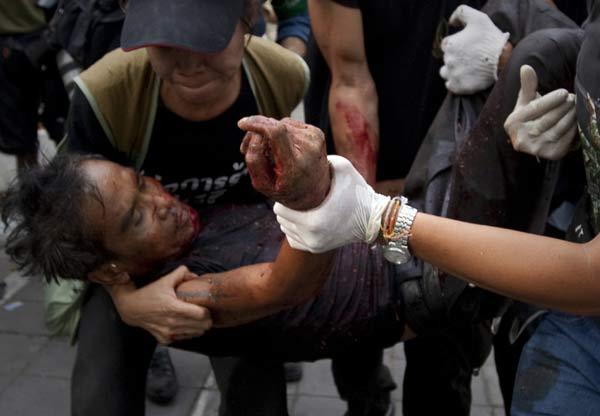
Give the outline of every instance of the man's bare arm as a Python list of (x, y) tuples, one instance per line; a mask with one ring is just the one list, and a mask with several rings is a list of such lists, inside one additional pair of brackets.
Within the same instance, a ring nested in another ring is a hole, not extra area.
[(278, 312), (305, 302), (318, 293), (329, 273), (334, 252), (314, 254), (292, 249), (285, 239), (275, 263), (264, 263), (242, 267), (221, 273), (206, 274), (180, 284), (176, 291), (178, 298), (208, 308), (211, 312), (214, 326), (221, 327), (240, 325)]
[(330, 0), (310, 0), (309, 9), (315, 38), (331, 71), (332, 79), (329, 94), (329, 111), (336, 152), (350, 160), (370, 185), (375, 185), (379, 143), (378, 98), (374, 82), (369, 71), (365, 51), (361, 10), (339, 5)]
[[(224, 273), (208, 274), (180, 285), (177, 290), (178, 296), (190, 302), (207, 307), (211, 312), (215, 326), (232, 326), (255, 320), (306, 301), (318, 292), (329, 274), (333, 253), (313, 254), (291, 248), (285, 239), (275, 263), (265, 263), (242, 267)], [(254, 116), (240, 120), (239, 127), (248, 132), (241, 146), (254, 187), (268, 197), (280, 202), (286, 202), (297, 209), (310, 210), (319, 205), (328, 193), (331, 180), (330, 168), (326, 158), (324, 135), (317, 128), (289, 119), (279, 121), (261, 116)]]

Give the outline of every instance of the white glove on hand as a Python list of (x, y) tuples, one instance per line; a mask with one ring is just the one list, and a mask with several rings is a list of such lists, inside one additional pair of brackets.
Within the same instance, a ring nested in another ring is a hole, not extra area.
[(497, 79), (498, 60), (509, 37), (509, 33), (503, 33), (496, 27), (488, 16), (484, 13), (465, 5), (461, 5), (454, 12), (448, 22), (452, 25), (465, 25), (461, 31), (443, 39), (441, 48), (444, 53), (444, 65), (440, 70), (440, 75), (446, 82), (446, 88), (453, 93), (463, 95), (476, 93), (490, 87)]
[(568, 153), (576, 136), (577, 126), (576, 117), (575, 96), (564, 89), (555, 90), (541, 97), (537, 92), (538, 80), (535, 71), (531, 66), (523, 65), (520, 70), (521, 82), (521, 87), (516, 105), (513, 111), (506, 120), (504, 127), (511, 140), (514, 149), (534, 156), (552, 160), (559, 160)]
[(317, 253), (328, 251), (355, 242), (373, 242), (379, 234), (381, 217), (390, 197), (377, 194), (346, 158), (338, 156), (327, 156), (332, 168), (332, 180), (329, 194), (319, 207), (306, 211), (298, 211), (292, 210), (278, 203), (273, 207), (282, 231), (286, 234), (290, 246), (296, 249)]

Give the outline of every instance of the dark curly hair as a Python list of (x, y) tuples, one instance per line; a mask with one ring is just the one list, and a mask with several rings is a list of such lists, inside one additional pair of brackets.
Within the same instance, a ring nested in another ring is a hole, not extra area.
[(85, 176), (81, 168), (83, 161), (103, 158), (99, 156), (69, 155), (65, 154), (56, 157), (46, 165), (20, 173), (19, 177), (10, 185), (1, 202), (0, 215), (8, 234), (5, 246), (5, 250), (8, 255), (26, 275), (43, 275), (49, 281), (60, 278), (85, 280), (89, 272), (107, 259), (108, 254), (104, 247), (98, 234), (86, 227), (82, 205), (84, 201), (91, 197), (102, 203), (98, 190)]

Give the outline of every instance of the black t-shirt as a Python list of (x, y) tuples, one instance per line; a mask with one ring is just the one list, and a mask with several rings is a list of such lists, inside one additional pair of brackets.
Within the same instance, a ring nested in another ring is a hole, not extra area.
[[(438, 74), (443, 60), (432, 56), (438, 30), (460, 4), (467, 4), (478, 9), (486, 2), (482, 0), (448, 0), (434, 1), (412, 0), (332, 0), (344, 6), (360, 8), (363, 20), (365, 45), (368, 65), (376, 86), (379, 100), (380, 144), (377, 180), (405, 177), (424, 137), (446, 93), (444, 82)], [(318, 64), (312, 65), (313, 73), (327, 70)], [(323, 96), (323, 92), (315, 91), (315, 97)], [(323, 86), (313, 84), (313, 88), (323, 89)], [(307, 102), (307, 106), (322, 104)], [(311, 113), (319, 110), (307, 109)], [(357, 30), (348, 26), (347, 30)]]
[[(173, 113), (160, 102), (157, 111), (151, 139), (146, 158), (142, 166), (142, 172), (159, 180), (169, 192), (198, 209), (216, 204), (252, 202), (265, 199), (253, 189), (243, 157), (239, 150), (244, 134), (237, 126), (237, 122), (240, 118), (258, 113), (258, 107), (245, 74), (243, 74), (242, 85), (238, 99), (222, 114), (208, 121), (197, 122), (186, 120)], [(84, 153), (96, 153), (121, 164), (129, 164), (127, 158), (113, 148), (82, 92), (76, 88), (68, 124), (69, 148), (73, 151)]]

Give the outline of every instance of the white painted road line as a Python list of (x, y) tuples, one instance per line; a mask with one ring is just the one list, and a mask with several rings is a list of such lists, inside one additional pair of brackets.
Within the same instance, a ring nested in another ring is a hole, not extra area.
[(209, 403), (210, 393), (214, 391), (214, 387), (216, 383), (212, 369), (205, 382), (199, 395), (195, 403), (192, 411), (190, 416), (207, 416), (207, 407)]

